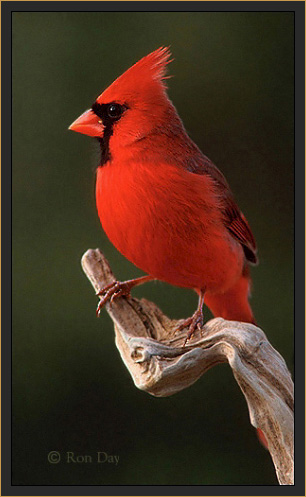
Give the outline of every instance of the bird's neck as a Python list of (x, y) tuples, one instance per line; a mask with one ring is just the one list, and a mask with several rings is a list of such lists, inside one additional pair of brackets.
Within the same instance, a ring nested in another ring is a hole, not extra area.
[(177, 119), (174, 119), (166, 125), (160, 124), (145, 135), (137, 138), (132, 142), (125, 145), (119, 142), (114, 145), (110, 138), (110, 146), (105, 148), (105, 143), (100, 143), (101, 149), (101, 166), (107, 163), (118, 163), (134, 161), (145, 161), (158, 163), (165, 162), (179, 164), (189, 158), (197, 158), (202, 153), (197, 146), (188, 135), (180, 120), (177, 115)]

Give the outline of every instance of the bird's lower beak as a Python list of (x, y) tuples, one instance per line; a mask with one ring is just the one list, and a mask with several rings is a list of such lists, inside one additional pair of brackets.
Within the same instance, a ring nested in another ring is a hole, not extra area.
[(102, 122), (98, 116), (90, 109), (89, 109), (80, 116), (70, 125), (68, 129), (77, 132), (85, 134), (92, 137), (103, 137), (103, 126)]

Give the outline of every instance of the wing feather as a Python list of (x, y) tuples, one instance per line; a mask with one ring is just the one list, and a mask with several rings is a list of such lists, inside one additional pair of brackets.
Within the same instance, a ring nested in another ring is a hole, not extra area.
[(235, 202), (234, 197), (225, 178), (219, 169), (205, 156), (201, 152), (201, 155), (188, 160), (187, 169), (196, 174), (208, 174), (215, 182), (217, 190), (219, 190), (222, 195), (222, 200), (224, 200), (223, 212), (224, 216), (224, 224), (230, 233), (243, 247), (246, 258), (250, 263), (254, 264), (258, 263), (256, 242), (247, 220)]

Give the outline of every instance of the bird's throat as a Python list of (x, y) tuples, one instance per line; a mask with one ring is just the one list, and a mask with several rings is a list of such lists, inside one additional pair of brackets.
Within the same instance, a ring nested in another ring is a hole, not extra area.
[(99, 138), (97, 138), (99, 142), (100, 148), (100, 161), (99, 166), (103, 166), (104, 165), (109, 161), (111, 160), (111, 155), (109, 145), (110, 138), (113, 133), (113, 130), (111, 126), (107, 127), (105, 127), (103, 137)]

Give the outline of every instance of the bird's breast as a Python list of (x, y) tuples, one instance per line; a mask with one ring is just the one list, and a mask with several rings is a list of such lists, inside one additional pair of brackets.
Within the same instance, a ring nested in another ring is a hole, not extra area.
[[(97, 170), (96, 199), (98, 213), (102, 226), (111, 242), (129, 260), (144, 271), (157, 278), (179, 286), (197, 288), (207, 285), (207, 278), (213, 284), (229, 278), (227, 269), (222, 264), (223, 257), (232, 258), (237, 267), (237, 256), (239, 249), (236, 244), (231, 242), (231, 238), (222, 224), (221, 213), (211, 179), (207, 176), (200, 176), (168, 164), (129, 163), (123, 164), (109, 163)], [(212, 267), (212, 261), (217, 261), (217, 270), (212, 275), (207, 275), (208, 267)], [(227, 253), (223, 254), (225, 246)], [(236, 278), (234, 274), (230, 278)]]

